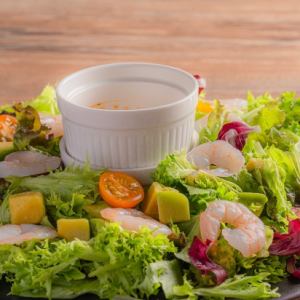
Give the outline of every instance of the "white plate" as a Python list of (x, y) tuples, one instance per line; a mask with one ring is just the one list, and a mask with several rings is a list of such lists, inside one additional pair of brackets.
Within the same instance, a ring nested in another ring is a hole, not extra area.
[[(147, 185), (151, 184), (152, 180), (151, 179), (151, 175), (154, 171), (156, 166), (152, 167), (143, 168), (127, 169), (111, 169), (109, 170), (123, 172), (128, 174), (139, 180), (143, 185)], [(60, 148), (61, 158), (65, 166), (78, 166), (83, 167), (87, 162), (80, 161), (75, 159), (71, 156), (70, 156), (66, 150), (64, 139), (63, 137), (60, 142)], [(103, 169), (103, 166), (100, 166), (88, 164), (92, 167), (91, 168), (96, 170), (99, 169)]]

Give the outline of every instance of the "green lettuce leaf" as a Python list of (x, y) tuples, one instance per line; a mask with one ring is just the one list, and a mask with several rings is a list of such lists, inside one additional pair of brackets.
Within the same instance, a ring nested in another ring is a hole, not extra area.
[[(255, 98), (250, 92), (247, 97), (248, 103), (247, 111), (244, 113), (243, 117), (244, 121), (251, 125), (259, 125), (262, 131), (266, 131), (266, 140), (272, 144), (271, 140), (274, 138), (269, 135), (269, 130), (286, 130), (283, 135), (289, 135), (294, 140), (295, 136), (291, 135), (294, 134), (300, 136), (300, 98), (298, 98), (294, 92), (284, 92), (278, 98), (273, 98), (270, 94), (266, 93)], [(277, 135), (277, 142), (280, 142), (276, 146), (283, 150), (287, 150), (280, 147), (281, 142)], [(286, 138), (282, 143), (289, 142)]]
[(266, 142), (265, 146), (269, 145), (270, 146), (276, 146), (274, 147), (281, 149), (279, 150), (287, 151), (291, 150), (294, 146), (294, 145), (300, 141), (300, 135), (298, 135), (294, 133), (290, 130), (283, 128), (279, 130), (275, 128), (271, 128), (266, 138), (267, 142)]
[(36, 98), (32, 100), (1, 106), (0, 111), (3, 113), (9, 113), (16, 116), (18, 123), (13, 142), (15, 150), (38, 150), (51, 155), (60, 155), (59, 147), (60, 137), (54, 137), (48, 134), (50, 130), (47, 126), (41, 124), (39, 113), (42, 113), (46, 115), (58, 115), (59, 111), (55, 94), (55, 89), (51, 86), (47, 85), (43, 90), (41, 94)]
[(151, 263), (148, 267), (145, 279), (139, 288), (143, 291), (148, 291), (144, 294), (149, 295), (153, 295), (157, 294), (158, 288), (161, 287), (167, 300), (174, 297), (173, 287), (179, 285), (183, 284), (182, 277), (180, 266), (178, 260), (166, 261), (160, 261)]
[(222, 127), (225, 120), (226, 115), (224, 106), (218, 101), (216, 100), (214, 103), (214, 110), (209, 114), (207, 124), (199, 133), (199, 140), (200, 144), (205, 143), (210, 141), (214, 141), (217, 139), (218, 135), (219, 132)]
[(16, 177), (6, 178), (10, 185), (5, 195), (0, 207), (0, 222), (4, 224), (9, 223), (10, 219), (8, 200), (8, 195), (26, 191), (38, 191), (43, 194), (46, 206), (47, 213), (51, 220), (51, 221), (55, 221), (59, 218), (68, 217), (82, 217), (86, 215), (83, 207), (96, 201), (99, 196), (98, 189), (98, 182), (101, 171), (92, 170), (87, 164), (84, 168), (76, 167), (68, 167), (63, 170), (57, 170), (47, 175), (43, 175), (34, 177)]
[(39, 144), (47, 143), (47, 136), (49, 129), (45, 126), (41, 124), (39, 115), (36, 110), (29, 106), (24, 106), (21, 104), (16, 104), (14, 107), (15, 112), (18, 123), (14, 137), (14, 148), (17, 150), (26, 150), (29, 145), (33, 146)]
[(280, 101), (278, 99), (274, 99), (271, 95), (267, 93), (260, 96), (256, 98), (250, 93), (248, 93), (247, 102), (248, 100), (248, 111), (243, 116), (243, 120), (248, 124), (253, 126), (256, 125), (260, 126), (261, 130), (264, 131), (271, 129), (273, 127), (279, 126), (283, 124), (285, 120), (286, 116), (285, 112), (279, 108)]
[(252, 276), (258, 274), (262, 272), (265, 273), (265, 272), (269, 274), (268, 278), (268, 282), (273, 284), (278, 283), (282, 281), (286, 278), (288, 274), (286, 270), (286, 264), (287, 258), (285, 257), (274, 256), (270, 256), (265, 258), (255, 260), (255, 264), (254, 262), (251, 267), (246, 272), (248, 276)]
[(255, 185), (260, 193), (265, 193), (268, 198), (266, 205), (267, 216), (277, 224), (277, 230), (285, 231), (289, 216), (292, 216), (291, 209), (292, 206), (291, 201), (297, 197), (299, 188), (299, 176), (300, 156), (296, 147), (291, 145), (288, 147), (294, 150), (284, 151), (272, 145), (263, 147), (261, 143), (255, 139), (255, 135), (249, 137), (243, 151), (247, 161), (247, 168), (251, 175), (246, 172), (241, 173), (235, 180), (243, 189), (246, 188), (252, 192), (255, 191)]
[(218, 299), (218, 300), (230, 298), (231, 299), (243, 299), (247, 300), (264, 299), (268, 299), (272, 298), (279, 297), (279, 295), (276, 290), (272, 288), (270, 284), (266, 282), (269, 274), (267, 273), (259, 273), (258, 275), (252, 276), (237, 275), (234, 277), (228, 279), (218, 286), (214, 287), (204, 288), (194, 288), (190, 282), (186, 278), (183, 285), (174, 287), (174, 291), (177, 296), (182, 297), (189, 297), (185, 299), (197, 299), (194, 295), (201, 296), (205, 299)]
[(55, 137), (49, 134), (50, 129), (46, 126), (41, 123), (39, 114), (37, 110), (30, 106), (25, 106), (19, 103), (13, 106), (14, 113), (18, 121), (18, 123), (14, 137), (13, 142), (14, 148), (19, 151), (26, 150), (35, 150), (41, 151), (47, 154), (54, 155), (60, 155), (59, 147), (60, 137)]
[(241, 190), (239, 186), (234, 183), (219, 177), (200, 171), (195, 170), (192, 164), (188, 161), (184, 152), (182, 153), (168, 155), (164, 160), (160, 162), (153, 175), (153, 180), (167, 186), (173, 187), (186, 194), (190, 202), (191, 213), (196, 214), (205, 209), (208, 202), (214, 201), (218, 198), (234, 201), (238, 199), (238, 194)]
[(239, 186), (232, 182), (226, 180), (222, 178), (208, 174), (204, 172), (198, 171), (198, 172), (186, 176), (181, 182), (182, 190), (188, 197), (190, 202), (190, 206), (191, 214), (197, 214), (201, 211), (205, 210), (208, 203), (217, 199), (222, 199), (232, 201), (238, 201), (238, 193), (242, 191)]
[(293, 191), (296, 192), (300, 190), (300, 173), (298, 168), (300, 160), (300, 153), (296, 150), (291, 151), (293, 152), (283, 151), (273, 146), (271, 146), (271, 147), (267, 149), (267, 155), (273, 159), (277, 164), (279, 168), (281, 168), (283, 173), (284, 173), (282, 177), (286, 178), (285, 179), (285, 187), (288, 193)]
[(264, 158), (266, 159), (261, 159), (257, 165), (252, 172), (254, 178), (258, 181), (260, 185), (264, 186), (265, 192), (268, 198), (268, 202), (266, 204), (266, 211), (268, 216), (272, 219), (276, 221), (278, 226), (277, 228), (281, 231), (285, 231), (288, 224), (288, 217), (291, 216), (291, 210), (292, 206), (290, 201), (288, 200), (286, 192), (284, 183), (285, 181), (285, 177), (279, 165), (271, 158)]
[[(155, 280), (151, 283), (157, 287), (143, 288), (142, 284), (147, 278), (147, 271), (152, 263), (162, 261), (170, 254), (176, 252), (174, 245), (165, 235), (154, 236), (150, 230), (144, 229), (136, 233), (124, 231), (118, 224), (106, 224), (95, 238), (88, 242), (77, 240), (70, 242), (62, 240), (34, 242), (30, 242), (19, 247), (15, 246), (0, 246), (0, 271), (11, 283), (11, 294), (26, 297), (35, 297), (64, 299), (71, 298), (87, 293), (92, 293), (103, 299), (110, 299), (118, 295), (126, 295), (137, 297), (141, 295), (150, 296), (148, 292), (153, 293), (162, 285), (166, 293), (171, 293), (171, 287), (168, 281), (173, 275), (169, 263), (163, 263), (155, 269), (159, 283)], [(147, 279), (149, 284), (152, 279)]]
[(42, 91), (40, 95), (37, 97), (31, 100), (27, 101), (24, 102), (24, 105), (28, 105), (32, 107), (38, 111), (39, 113), (43, 113), (49, 115), (56, 115), (60, 114), (56, 98), (55, 88), (53, 86), (47, 85)]
[[(55, 88), (51, 85), (47, 85), (42, 91), (40, 95), (38, 95), (35, 99), (19, 102), (19, 103), (24, 106), (30, 106), (36, 110), (40, 113), (43, 113), (47, 115), (56, 115), (60, 114), (56, 98)], [(5, 112), (14, 113), (13, 105), (17, 103), (16, 101), (11, 104), (7, 104), (0, 106), (0, 111), (1, 113)]]
[(98, 171), (92, 170), (87, 164), (83, 168), (79, 167), (68, 167), (63, 170), (58, 170), (51, 173), (47, 175), (43, 175), (35, 177), (11, 177), (7, 179), (11, 184), (9, 188), (10, 191), (40, 191), (43, 195), (49, 196), (54, 193), (62, 197), (71, 200), (73, 193), (78, 193), (83, 194), (90, 198), (91, 200), (95, 200), (98, 196), (98, 183), (99, 177), (102, 171)]
[(261, 110), (257, 116), (252, 122), (247, 122), (251, 125), (259, 125), (262, 130), (265, 131), (270, 129), (275, 126), (282, 125), (285, 119), (285, 113), (279, 109), (278, 105), (275, 103), (271, 103), (267, 105), (262, 109)]
[(260, 108), (267, 104), (275, 101), (273, 97), (268, 93), (265, 93), (256, 97), (249, 91), (247, 94), (247, 110), (250, 111)]
[[(176, 249), (173, 243), (169, 241), (165, 235), (161, 235), (153, 236), (149, 229), (144, 229), (137, 233), (134, 233), (121, 230), (117, 224), (109, 224), (95, 237), (91, 243), (93, 250), (97, 253), (101, 253), (108, 258), (101, 261), (91, 263), (86, 265), (89, 278), (97, 278), (100, 286), (100, 298), (110, 298), (114, 295), (128, 295), (138, 297), (142, 292), (143, 296), (149, 297), (148, 289), (142, 289), (142, 283), (144, 282), (147, 271), (150, 264), (166, 259), (166, 254), (175, 253)], [(151, 293), (154, 289), (150, 289)]]
[(251, 172), (247, 171), (247, 169), (242, 169), (240, 173), (236, 175), (229, 178), (227, 178), (239, 186), (243, 192), (248, 192), (261, 193), (265, 193), (264, 188), (255, 178)]
[(284, 111), (286, 114), (285, 126), (286, 125), (290, 124), (289, 123), (294, 121), (299, 122), (300, 120), (300, 98), (296, 98), (296, 93), (292, 92), (285, 92), (281, 94), (280, 99), (280, 109)]
[(176, 153), (166, 156), (166, 158), (159, 163), (152, 177), (154, 182), (158, 182), (166, 186), (176, 187), (175, 188), (181, 184), (181, 179), (187, 176), (187, 175), (196, 171), (192, 164), (188, 161), (185, 152)]

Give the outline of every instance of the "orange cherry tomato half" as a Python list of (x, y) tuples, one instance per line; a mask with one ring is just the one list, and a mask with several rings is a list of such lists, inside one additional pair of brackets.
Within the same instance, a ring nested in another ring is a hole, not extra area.
[(11, 115), (3, 114), (1, 115), (0, 116), (0, 136), (2, 141), (5, 140), (12, 140), (14, 135), (16, 131), (17, 125), (17, 119)]
[(130, 208), (134, 207), (140, 203), (144, 198), (144, 190), (141, 184), (134, 178), (124, 173), (118, 172), (108, 171), (103, 173), (100, 177), (99, 182), (99, 191), (102, 198), (106, 202), (111, 206), (117, 208)]

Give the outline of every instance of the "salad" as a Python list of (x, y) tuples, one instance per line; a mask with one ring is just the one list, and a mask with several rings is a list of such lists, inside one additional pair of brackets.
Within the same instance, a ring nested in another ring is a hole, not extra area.
[(217, 101), (212, 103), (204, 99), (204, 92), (200, 94), (196, 114), (196, 134), (193, 148), (190, 152), (172, 153), (159, 163), (153, 175), (153, 184), (144, 188), (135, 178), (123, 173), (106, 170), (92, 170), (87, 163), (84, 167), (63, 167), (60, 159), (59, 144), (63, 131), (53, 87), (47, 86), (36, 99), (0, 108), (0, 196), (0, 274), (9, 286), (11, 295), (55, 299), (69, 299), (85, 294), (93, 294), (102, 299), (112, 299), (118, 296), (127, 296), (140, 299), (264, 299), (280, 297), (275, 284), (290, 276), (300, 279), (300, 269), (297, 264), (300, 251), (300, 211), (298, 207), (300, 192), (300, 99), (289, 91), (274, 99), (269, 93), (255, 98), (250, 92), (244, 105), (228, 106)]

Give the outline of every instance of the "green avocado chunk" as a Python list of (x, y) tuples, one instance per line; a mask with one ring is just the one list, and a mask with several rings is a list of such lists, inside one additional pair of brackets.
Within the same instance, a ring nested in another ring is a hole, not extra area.
[(166, 187), (162, 185), (157, 182), (153, 182), (149, 188), (144, 201), (143, 202), (142, 207), (142, 211), (147, 215), (155, 219), (159, 219), (158, 209), (157, 200), (157, 195), (159, 192), (166, 191), (173, 191), (178, 192), (177, 190), (169, 187)]
[(268, 199), (265, 194), (257, 193), (246, 192), (242, 192), (238, 194), (239, 202), (243, 204), (249, 208), (256, 216), (260, 216), (263, 210), (265, 205), (268, 201)]
[(157, 200), (159, 217), (159, 221), (162, 223), (167, 224), (179, 222), (190, 221), (190, 213), (189, 202), (187, 197), (181, 193), (177, 191), (162, 191), (157, 194)]
[(91, 218), (101, 218), (101, 213), (100, 215), (101, 210), (106, 209), (104, 208), (110, 207), (103, 201), (99, 201), (101, 202), (97, 202), (97, 203), (84, 206), (83, 208), (88, 214)]
[(5, 156), (9, 154), (14, 151), (14, 147), (13, 142), (0, 142), (0, 159), (1, 161), (4, 160)]

